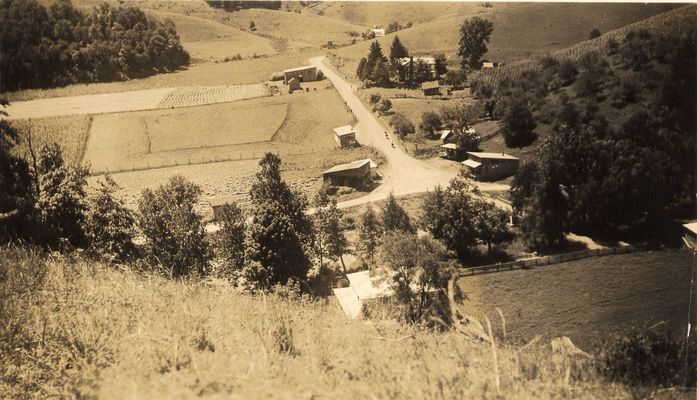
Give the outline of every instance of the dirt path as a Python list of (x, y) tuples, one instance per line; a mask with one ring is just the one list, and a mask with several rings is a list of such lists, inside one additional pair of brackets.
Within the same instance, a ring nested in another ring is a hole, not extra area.
[[(450, 180), (456, 176), (459, 171), (460, 164), (440, 159), (423, 161), (415, 159), (405, 153), (398, 147), (392, 147), (393, 136), (389, 133), (389, 139), (385, 138), (386, 129), (354, 93), (354, 87), (328, 65), (325, 61), (325, 56), (312, 57), (309, 62), (318, 67), (330, 81), (356, 117), (358, 122), (355, 127), (358, 141), (365, 146), (372, 146), (381, 151), (387, 158), (389, 165), (379, 169), (384, 176), (382, 185), (366, 196), (339, 203), (339, 208), (344, 208), (376, 201), (386, 198), (391, 191), (397, 196), (429, 191), (433, 189), (436, 185), (447, 186)], [(477, 182), (479, 189), (483, 191), (503, 191), (508, 190), (510, 186), (504, 184)]]

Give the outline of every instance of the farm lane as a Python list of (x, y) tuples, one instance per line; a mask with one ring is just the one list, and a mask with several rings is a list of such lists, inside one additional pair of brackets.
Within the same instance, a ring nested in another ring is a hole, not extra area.
[[(460, 167), (458, 163), (439, 159), (424, 161), (418, 160), (408, 155), (398, 146), (392, 148), (392, 133), (389, 139), (385, 138), (386, 129), (363, 103), (354, 92), (352, 85), (340, 76), (335, 70), (325, 63), (326, 56), (318, 56), (310, 59), (310, 63), (318, 67), (329, 80), (355, 116), (358, 122), (355, 127), (357, 139), (362, 145), (372, 146), (381, 151), (386, 157), (389, 164), (387, 169), (380, 169), (384, 176), (383, 184), (368, 195), (339, 203), (337, 207), (344, 208), (381, 200), (385, 198), (392, 192), (397, 196), (429, 191), (433, 189), (436, 185), (447, 186), (450, 180), (456, 176)], [(508, 185), (496, 183), (475, 182), (481, 191), (505, 191), (509, 189)], [(495, 199), (495, 203), (500, 207), (510, 209), (509, 205)]]

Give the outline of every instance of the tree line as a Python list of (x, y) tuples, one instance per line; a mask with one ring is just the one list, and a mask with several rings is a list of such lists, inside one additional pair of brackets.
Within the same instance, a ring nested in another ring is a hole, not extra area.
[(148, 17), (136, 7), (115, 8), (105, 3), (86, 13), (74, 7), (69, 0), (59, 0), (46, 7), (33, 0), (22, 1), (2, 0), (0, 4), (0, 52), (5, 56), (0, 58), (0, 91), (52, 87), (84, 82), (101, 82), (127, 79), (157, 72), (170, 71), (189, 64), (189, 55), (183, 48), (172, 20), (158, 21)]

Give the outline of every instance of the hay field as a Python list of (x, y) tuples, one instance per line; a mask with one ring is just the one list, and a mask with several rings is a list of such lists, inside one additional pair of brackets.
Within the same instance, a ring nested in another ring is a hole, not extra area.
[[(10, 346), (3, 346), (1, 355), (9, 367), (0, 370), (0, 391), (9, 398), (88, 398), (113, 399), (136, 398), (180, 399), (191, 398), (363, 399), (368, 398), (422, 399), (431, 398), (458, 399), (482, 398), (558, 399), (563, 398), (589, 399), (632, 398), (628, 387), (603, 380), (592, 366), (552, 353), (548, 342), (523, 350), (499, 341), (497, 361), (502, 388), (498, 394), (494, 382), (494, 364), (489, 345), (453, 332), (435, 333), (379, 319), (368, 324), (360, 320), (347, 320), (333, 299), (310, 302), (274, 296), (252, 296), (236, 293), (226, 282), (210, 279), (201, 281), (171, 280), (149, 273), (139, 273), (70, 256), (43, 257), (0, 248), (0, 263), (8, 275), (0, 284), (6, 313), (0, 314)], [(277, 351), (281, 342), (293, 346), (291, 354)], [(565, 379), (567, 367), (573, 372)]]
[(592, 350), (592, 344), (610, 334), (625, 331), (633, 326), (643, 327), (661, 323), (661, 330), (670, 331), (680, 335), (685, 334), (693, 257), (688, 250), (670, 250), (661, 252), (644, 252), (622, 255), (589, 258), (582, 260), (530, 269), (461, 278), (459, 282), (470, 301), (465, 304), (466, 312), (480, 316), (487, 315), (493, 319), (497, 314), (495, 307), (500, 308), (506, 319), (506, 328), (510, 338), (519, 343), (529, 341), (537, 334), (544, 333), (545, 337), (566, 335), (585, 350)]
[[(565, 48), (587, 39), (591, 29), (596, 28), (606, 32), (675, 8), (677, 5), (663, 4), (627, 4), (557, 3), (544, 4), (540, 3), (504, 4), (494, 3), (493, 8), (484, 8), (477, 4), (477, 8), (463, 8), (461, 14), (444, 16), (377, 39), (384, 51), (388, 52), (394, 36), (398, 35), (403, 44), (414, 54), (442, 52), (451, 58), (451, 62), (458, 64), (456, 56), (459, 36), (459, 26), (465, 19), (476, 15), (494, 22), (494, 28), (485, 58), (496, 61), (510, 63), (515, 61)], [(358, 61), (368, 53), (370, 40), (332, 52), (346, 60), (346, 64), (342, 69), (348, 76), (354, 76)]]
[[(127, 163), (148, 163), (153, 166), (171, 163), (180, 155), (179, 150), (200, 150), (213, 157), (207, 150), (229, 150), (230, 146), (237, 144), (261, 142), (270, 140), (286, 118), (287, 105), (270, 99), (262, 99), (172, 110), (155, 110), (129, 113), (107, 114), (95, 116), (85, 152), (85, 161), (91, 163), (93, 172), (126, 168)], [(177, 162), (184, 163), (181, 156)], [(189, 151), (186, 156), (193, 156)]]
[(25, 157), (29, 157), (29, 151), (27, 134), (30, 134), (33, 147), (36, 152), (44, 145), (50, 144), (54, 142), (60, 145), (62, 149), (64, 158), (67, 163), (74, 164), (80, 163), (83, 157), (86, 142), (89, 134), (92, 118), (86, 115), (32, 119), (13, 121), (13, 124), (19, 128), (21, 137), (17, 152)]

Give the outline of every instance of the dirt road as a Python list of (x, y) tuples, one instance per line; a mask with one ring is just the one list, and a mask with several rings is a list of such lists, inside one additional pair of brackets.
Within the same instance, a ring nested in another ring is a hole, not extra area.
[[(387, 168), (379, 167), (384, 177), (382, 185), (366, 196), (339, 203), (339, 207), (344, 208), (376, 201), (386, 198), (391, 191), (397, 196), (432, 190), (436, 185), (447, 186), (450, 180), (458, 174), (460, 167), (459, 163), (440, 159), (424, 161), (415, 159), (404, 153), (398, 146), (392, 147), (393, 138), (389, 133), (389, 139), (384, 138), (387, 130), (365, 105), (361, 101), (354, 92), (353, 87), (326, 63), (324, 55), (309, 59), (310, 63), (318, 67), (332, 83), (342, 98), (355, 116), (358, 122), (355, 127), (358, 142), (365, 146), (373, 146), (382, 152), (388, 160), (389, 164)], [(476, 182), (481, 191), (504, 191), (509, 189), (508, 185), (493, 183)]]

